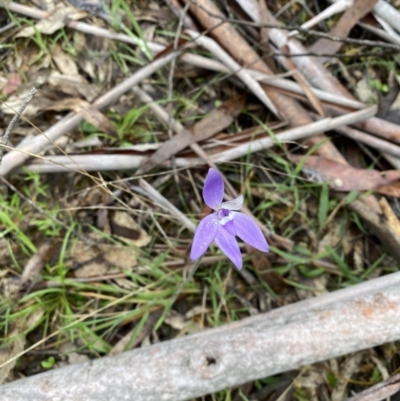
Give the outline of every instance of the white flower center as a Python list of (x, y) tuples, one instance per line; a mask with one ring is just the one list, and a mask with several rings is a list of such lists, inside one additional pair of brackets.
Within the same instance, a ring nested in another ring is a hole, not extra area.
[(221, 209), (217, 211), (217, 216), (219, 220), (219, 223), (224, 226), (225, 224), (233, 219), (233, 214), (230, 210), (226, 209)]

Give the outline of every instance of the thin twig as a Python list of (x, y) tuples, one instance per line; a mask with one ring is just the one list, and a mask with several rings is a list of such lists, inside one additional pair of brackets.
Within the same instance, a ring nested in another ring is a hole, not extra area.
[(4, 146), (8, 144), (9, 138), (12, 131), (16, 123), (25, 109), (33, 98), (34, 96), (37, 92), (35, 88), (32, 88), (29, 92), (27, 96), (23, 101), (21, 105), (9, 124), (4, 134), (0, 140), (0, 166), (2, 161), (5, 149), (5, 147)]
[[(168, 93), (167, 98), (170, 103), (171, 108), (169, 113), (168, 122), (168, 135), (169, 139), (172, 139), (172, 135), (173, 131), (172, 122), (173, 119), (172, 114), (173, 109), (172, 105), (173, 89), (173, 81), (175, 69), (176, 62), (176, 58), (172, 58), (170, 65), (170, 69), (168, 79)], [(179, 40), (180, 39), (185, 17), (191, 3), (190, 0), (185, 6), (180, 16), (173, 44), (173, 49), (175, 52), (178, 48)], [(171, 156), (171, 160), (174, 172), (176, 170), (175, 165), (175, 156)], [(179, 179), (177, 173), (174, 174), (175, 179), (177, 186), (179, 183)]]
[[(267, 149), (279, 143), (291, 142), (311, 137), (343, 125), (356, 123), (374, 115), (377, 110), (376, 105), (339, 117), (323, 119), (306, 125), (286, 130), (275, 135), (275, 138), (267, 137), (256, 139), (248, 143), (242, 144), (206, 158), (186, 158), (180, 157), (176, 158), (178, 168), (185, 168), (207, 164), (214, 167), (214, 163), (227, 162), (249, 154)], [(37, 160), (33, 163), (30, 163), (24, 166), (29, 171), (48, 173), (63, 172), (67, 171), (70, 167), (76, 165), (71, 163), (71, 158), (82, 167), (86, 171), (92, 171), (101, 170), (106, 171), (123, 170), (127, 170), (139, 167), (145, 159), (145, 156), (140, 156), (117, 154), (112, 154), (104, 155), (100, 154), (92, 155), (89, 154), (85, 155), (70, 155), (69, 157), (53, 155), (50, 160)], [(162, 166), (167, 166), (171, 163), (163, 163)]]

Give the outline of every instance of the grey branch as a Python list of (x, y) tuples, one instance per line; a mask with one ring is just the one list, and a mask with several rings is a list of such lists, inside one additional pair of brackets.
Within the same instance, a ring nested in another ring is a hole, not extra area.
[(5, 401), (95, 401), (161, 401), (176, 401), (189, 399), (289, 370), (400, 339), (400, 272), (366, 282), (365, 283), (281, 308), (217, 328), (143, 348), (133, 350), (119, 355), (65, 367), (13, 382), (0, 387), (0, 400)]

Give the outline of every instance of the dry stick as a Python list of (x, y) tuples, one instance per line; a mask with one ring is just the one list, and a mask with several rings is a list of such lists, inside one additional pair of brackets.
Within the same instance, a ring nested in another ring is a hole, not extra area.
[(361, 392), (356, 395), (346, 399), (346, 401), (375, 401), (387, 399), (392, 395), (397, 394), (400, 390), (400, 374), (396, 374), (388, 379), (381, 382)]
[[(3, 157), (3, 162), (0, 166), (0, 176), (4, 176), (8, 174), (14, 169), (22, 165), (31, 155), (22, 152), (27, 152), (31, 154), (38, 153), (48, 146), (57, 139), (77, 127), (79, 123), (83, 120), (81, 116), (74, 113), (69, 114), (43, 133), (35, 137), (26, 145), (16, 150), (10, 152)], [(101, 109), (106, 107), (118, 100), (124, 93), (128, 91), (134, 86), (164, 66), (182, 51), (177, 51), (168, 54), (153, 61), (119, 84), (94, 102), (92, 106), (97, 109)], [(72, 167), (76, 170), (76, 164)]]
[[(233, 73), (235, 73), (263, 104), (279, 118), (279, 113), (275, 106), (260, 85), (252, 76), (242, 69), (240, 65), (212, 39), (202, 35), (197, 32), (186, 30), (185, 32), (199, 45), (205, 48), (221, 60), (226, 67)], [(188, 2), (186, 5), (191, 3)]]
[[(205, 29), (210, 30), (210, 35), (214, 37), (222, 47), (229, 51), (230, 53), (241, 65), (250, 66), (255, 69), (268, 74), (273, 74), (270, 70), (258, 55), (242, 37), (238, 33), (230, 23), (224, 23), (225, 17), (211, 0), (196, 0), (196, 6), (191, 6), (191, 11), (201, 23)], [(304, 125), (310, 123), (310, 118), (308, 114), (297, 101), (289, 97), (282, 95), (268, 87), (263, 87), (277, 108), (280, 114), (293, 126)], [(318, 152), (321, 156), (347, 163), (336, 147), (323, 136), (308, 139), (311, 145), (319, 145)], [(377, 209), (379, 205), (373, 198), (366, 201), (376, 204)]]
[[(239, 69), (233, 71), (236, 75), (240, 70), (254, 79), (270, 86), (298, 94), (305, 95), (304, 91), (300, 85), (288, 79), (283, 79), (276, 75), (272, 76), (255, 70), (239, 67)], [(220, 62), (215, 60), (194, 54), (187, 53), (187, 54), (182, 55), (181, 60), (189, 64), (202, 68), (220, 72), (225, 72), (231, 74), (232, 70)], [(322, 100), (328, 102), (342, 106), (356, 109), (366, 107), (367, 105), (361, 102), (340, 95), (336, 95), (329, 92), (313, 87), (311, 89), (316, 96)], [(162, 45), (151, 42), (147, 43), (151, 50), (155, 52), (162, 52), (166, 47)], [(218, 47), (215, 56), (219, 59)], [(288, 75), (287, 73), (279, 75)]]
[(34, 96), (37, 92), (35, 88), (32, 88), (29, 92), (27, 96), (23, 101), (21, 105), (9, 124), (5, 132), (0, 141), (0, 165), (1, 165), (5, 149), (5, 147), (8, 143), (9, 138), (12, 131), (16, 123), (25, 109), (33, 98)]
[(390, 4), (382, 0), (379, 0), (377, 4), (375, 6), (373, 10), (374, 14), (378, 16), (383, 19), (395, 29), (399, 32), (400, 32), (399, 28), (400, 26), (400, 15), (397, 9)]
[[(399, 50), (399, 46), (388, 44), (385, 42), (378, 42), (362, 39), (344, 38), (332, 36), (322, 32), (309, 29), (305, 30), (296, 25), (292, 26), (283, 26), (278, 23), (273, 24), (263, 24), (263, 28), (280, 29), (288, 31), (297, 30), (305, 34), (328, 39), (345, 43), (363, 45), (373, 47), (379, 46), (393, 50)], [(69, 21), (66, 26), (81, 32), (120, 41), (131, 44), (143, 46), (144, 42), (140, 39), (131, 37), (125, 34), (111, 32), (106, 29), (91, 25), (78, 21)], [(26, 6), (13, 2), (0, 2), (0, 8), (6, 8), (12, 11), (32, 18), (41, 19), (49, 18), (51, 14), (40, 9)], [(240, 24), (246, 23), (251, 26), (260, 26), (257, 24), (245, 22), (242, 20), (237, 20), (226, 18), (225, 21)], [(398, 26), (399, 17), (395, 15), (393, 19), (394, 27)], [(249, 13), (249, 15), (257, 14), (258, 5), (256, 2), (254, 11)], [(392, 6), (391, 10), (386, 10), (388, 15), (393, 12), (394, 8)], [(379, 3), (387, 3), (384, 1), (380, 0)], [(192, 25), (186, 28), (193, 29)], [(389, 23), (385, 16), (386, 23)], [(250, 0), (244, 0), (246, 3)], [(240, 4), (240, 0), (236, 1)]]
[(382, 29), (376, 27), (366, 23), (363, 23), (359, 22), (358, 25), (363, 28), (370, 31), (371, 32), (377, 36), (389, 42), (396, 43), (394, 44), (400, 45), (400, 36), (396, 34), (391, 34), (387, 32)]
[[(310, 137), (346, 124), (352, 124), (374, 115), (378, 109), (375, 105), (364, 109), (338, 117), (325, 119), (314, 122), (307, 125), (286, 130), (276, 134), (274, 138), (267, 137), (251, 141), (251, 142), (239, 145), (234, 148), (223, 151), (216, 155), (208, 156), (204, 159), (200, 158), (176, 158), (177, 167), (184, 168), (207, 164), (207, 159), (212, 163), (218, 163), (227, 162), (252, 153), (264, 150), (273, 146), (278, 143), (291, 142)], [(86, 171), (104, 170), (105, 171), (137, 169), (147, 157), (138, 156), (115, 154), (108, 155), (74, 155), (69, 157), (63, 156), (52, 156), (50, 160), (38, 160), (25, 166), (28, 171), (47, 173), (64, 172), (76, 164), (80, 165)], [(169, 163), (163, 163), (162, 166), (169, 166)], [(151, 104), (152, 111), (156, 105)], [(58, 164), (53, 164), (53, 161)]]
[(190, 232), (194, 233), (196, 229), (196, 225), (189, 219), (178, 209), (170, 202), (163, 196), (152, 186), (143, 179), (139, 179), (139, 184), (144, 190), (148, 197), (157, 203), (169, 212), (183, 224)]
[(394, 144), (379, 138), (374, 137), (363, 132), (349, 127), (342, 126), (335, 129), (335, 131), (356, 141), (361, 142), (373, 148), (381, 151), (388, 154), (396, 157), (400, 162), (400, 146)]
[[(260, 59), (258, 55), (238, 33), (232, 25), (228, 23), (224, 23), (225, 17), (211, 0), (196, 0), (196, 6), (191, 6), (191, 10), (198, 20), (211, 35), (217, 39), (221, 46), (230, 51), (230, 52), (240, 64), (251, 66), (255, 69), (270, 74), (272, 73), (265, 63)], [(265, 90), (267, 94), (285, 120), (289, 122), (292, 126), (304, 125), (310, 123), (310, 117), (298, 102), (291, 98), (283, 95), (266, 87)], [(318, 152), (321, 156), (334, 159), (343, 163), (347, 163), (343, 156), (331, 142), (325, 140), (323, 135), (318, 137), (311, 137), (308, 142), (312, 145), (318, 145)], [(379, 204), (374, 197), (370, 196), (363, 199), (364, 202), (368, 203), (373, 211), (380, 212)]]
[(180, 401), (202, 396), (216, 391), (303, 366), (400, 339), (400, 327), (397, 323), (400, 318), (400, 273), (395, 273), (364, 283), (309, 300), (303, 301), (217, 328), (139, 349), (126, 352), (114, 357), (109, 357), (65, 367), (13, 382), (0, 387), (0, 397), (2, 401), (51, 401), (55, 400), (72, 401), (100, 401), (121, 400), (150, 401)]
[[(313, 17), (309, 20), (301, 25), (301, 29), (306, 30), (333, 16), (346, 10), (351, 6), (352, 2), (351, 0), (339, 0), (318, 14)], [(288, 36), (296, 36), (299, 32), (297, 29), (288, 33)]]
[[(190, 1), (184, 8), (179, 18), (178, 25), (173, 44), (173, 49), (175, 52), (178, 48), (178, 44), (186, 15), (190, 5)], [(168, 93), (167, 98), (171, 106), (172, 106), (173, 88), (173, 81), (175, 69), (176, 62), (176, 58), (172, 58), (170, 65), (170, 69), (168, 79)], [(172, 139), (172, 130), (173, 132), (172, 123), (172, 113), (173, 107), (171, 107), (171, 110), (169, 114), (168, 123), (168, 135), (169, 139)], [(171, 160), (173, 166), (175, 181), (176, 185), (179, 185), (179, 181), (178, 174), (176, 174), (175, 162), (175, 157), (172, 155)]]
[[(94, 26), (78, 21), (70, 21), (67, 26), (78, 31), (96, 36), (124, 42), (135, 46), (141, 44), (139, 40), (135, 39), (124, 34), (117, 34), (100, 27)], [(282, 89), (299, 94), (304, 94), (302, 88), (294, 82), (289, 80), (281, 79), (277, 76), (270, 76), (254, 70), (243, 68), (239, 68), (255, 79), (270, 86)], [(184, 62), (203, 68), (222, 72), (231, 73), (230, 69), (219, 62), (205, 57), (193, 54), (183, 54), (181, 58)], [(362, 108), (366, 106), (365, 104), (345, 97), (336, 95), (316, 88), (312, 88), (313, 92), (322, 100), (347, 107), (356, 108)], [(29, 7), (11, 2), (8, 5), (10, 10), (34, 18), (41, 19), (48, 18), (49, 14), (34, 7)], [(166, 50), (166, 46), (153, 42), (147, 42), (147, 45), (150, 50), (156, 53)]]
[[(353, 97), (336, 78), (331, 75), (315, 57), (303, 56), (307, 51), (300, 42), (292, 38), (288, 38), (288, 34), (281, 29), (271, 28), (269, 31), (270, 40), (279, 48), (287, 46), (290, 54), (303, 57), (294, 57), (293, 60), (297, 67), (313, 86), (324, 90), (333, 94), (340, 95), (353, 100)], [(365, 130), (370, 132), (385, 139), (400, 142), (400, 126), (378, 118), (372, 117), (363, 122), (362, 126)], [(248, 2), (244, 0), (236, 0), (252, 19), (258, 23), (261, 23), (259, 7), (255, 4), (252, 8), (248, 8)], [(279, 26), (279, 23), (267, 9), (269, 23)], [(379, 1), (374, 10), (378, 7), (385, 6), (385, 2)], [(280, 58), (280, 59), (284, 65), (284, 59)], [(399, 14), (397, 18), (400, 18)]]

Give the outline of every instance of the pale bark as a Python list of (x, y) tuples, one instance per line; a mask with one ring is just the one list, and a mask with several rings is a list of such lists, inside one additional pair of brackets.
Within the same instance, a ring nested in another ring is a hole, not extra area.
[(128, 400), (143, 401), (179, 401), (196, 397), (313, 363), (400, 339), (400, 272), (346, 289), (277, 309), (268, 313), (252, 317), (218, 328), (124, 353), (114, 357), (104, 358), (51, 371), (7, 384), (0, 387), (0, 400), (5, 401), (118, 401)]

